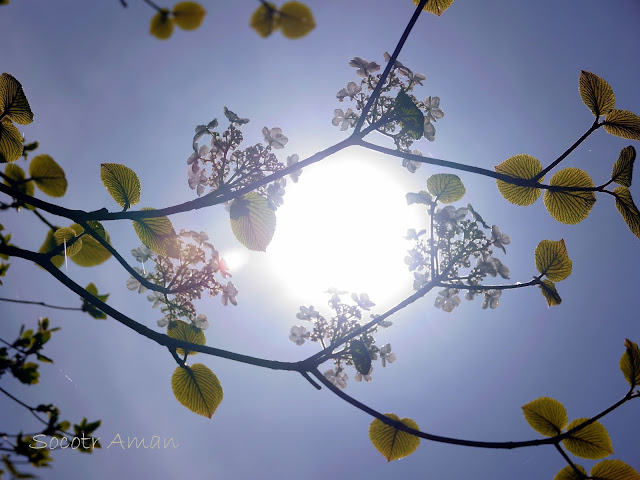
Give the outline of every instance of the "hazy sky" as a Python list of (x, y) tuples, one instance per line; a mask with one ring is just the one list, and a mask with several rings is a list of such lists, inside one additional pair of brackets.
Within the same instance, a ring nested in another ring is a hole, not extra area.
[[(247, 26), (258, 1), (203, 2), (209, 13), (197, 32), (178, 31), (163, 43), (147, 33), (153, 11), (140, 0), (130, 0), (127, 10), (117, 1), (16, 1), (0, 9), (0, 68), (21, 81), (36, 119), (20, 130), (65, 168), (70, 187), (60, 205), (81, 209), (117, 208), (99, 180), (100, 163), (124, 163), (138, 173), (142, 183), (142, 206), (163, 207), (196, 198), (187, 185), (186, 168), (194, 126), (222, 116), (223, 105), (252, 121), (244, 129), (247, 145), (262, 141), (261, 127), (280, 127), (290, 140), (281, 159), (295, 152), (303, 158), (347, 137), (331, 124), (339, 90), (358, 76), (348, 62), (356, 55), (382, 64), (384, 51), (392, 52), (415, 7), (410, 0), (330, 2), (308, 0), (318, 27), (306, 38), (291, 42), (278, 33), (264, 40)], [(22, 322), (34, 326), (39, 315), (62, 327), (44, 351), (56, 364), (42, 367), (41, 384), (26, 388), (3, 376), (2, 384), (31, 404), (55, 402), (66, 420), (103, 419), (97, 434), (105, 447), (116, 437), (173, 437), (180, 446), (176, 450), (102, 449), (91, 455), (55, 451), (52, 471), (41, 471), (42, 478), (74, 478), (89, 471), (93, 479), (175, 477), (226, 479), (407, 478), (551, 479), (566, 463), (552, 447), (490, 451), (425, 442), (411, 457), (388, 464), (367, 440), (371, 418), (325, 390), (318, 392), (297, 374), (274, 372), (202, 355), (196, 358), (216, 372), (224, 389), (224, 400), (211, 420), (190, 412), (175, 400), (169, 382), (176, 363), (166, 350), (111, 320), (97, 322), (85, 315), (1, 303), (0, 337), (12, 340)], [(639, 246), (608, 197), (600, 196), (587, 220), (575, 226), (561, 225), (548, 215), (541, 200), (527, 209), (507, 204), (491, 179), (458, 172), (468, 190), (459, 207), (469, 203), (511, 237), (507, 255), (500, 257), (510, 268), (512, 281), (526, 282), (536, 274), (533, 253), (540, 239), (565, 240), (573, 265), (573, 275), (557, 285), (564, 304), (550, 309), (536, 288), (505, 292), (496, 311), (482, 311), (480, 300), (465, 302), (450, 315), (434, 307), (435, 291), (395, 316), (393, 327), (380, 333), (377, 344), (391, 343), (398, 361), (384, 369), (377, 363), (371, 384), (349, 383), (346, 392), (379, 410), (414, 419), (424, 432), (475, 440), (513, 441), (539, 438), (523, 418), (520, 406), (540, 396), (552, 396), (566, 405), (570, 419), (595, 415), (621, 398), (628, 389), (618, 367), (625, 337), (640, 343), (637, 309)], [(577, 92), (580, 69), (605, 77), (616, 93), (616, 107), (639, 113), (637, 37), (640, 4), (634, 0), (563, 2), (458, 1), (441, 17), (422, 15), (398, 60), (428, 78), (417, 97), (439, 96), (446, 116), (436, 124), (436, 142), (420, 141), (415, 148), (439, 158), (491, 168), (515, 154), (528, 153), (547, 165), (586, 131), (594, 119)], [(351, 149), (342, 156), (306, 170), (297, 185), (289, 184), (273, 245), (266, 254), (248, 254), (232, 277), (239, 291), (237, 307), (223, 307), (218, 296), (200, 303), (211, 322), (206, 344), (256, 356), (293, 362), (317, 352), (315, 344), (298, 347), (287, 338), (299, 306), (313, 304), (327, 314), (321, 290), (306, 293), (295, 289), (325, 264), (346, 277), (355, 270), (374, 267), (357, 291), (378, 290), (380, 313), (411, 292), (412, 274), (402, 265), (403, 248), (385, 246), (374, 233), (357, 239), (336, 227), (360, 218), (386, 232), (396, 217), (424, 221), (418, 208), (405, 206), (404, 193), (424, 189), (427, 176), (447, 170), (423, 165), (413, 176), (396, 160)], [(128, 275), (114, 259), (88, 270), (69, 262), (69, 275), (82, 286), (93, 281), (117, 309), (153, 329), (159, 314), (144, 297), (126, 289)], [(1, 296), (77, 306), (80, 301), (46, 273), (22, 260), (12, 260)], [(612, 136), (599, 129), (561, 165), (584, 168), (598, 184), (608, 179), (620, 149), (635, 142)], [(602, 420), (613, 440), (614, 456), (640, 470), (639, 406), (636, 400)], [(229, 227), (228, 214), (222, 206), (172, 217), (174, 227), (206, 231), (219, 251), (243, 257)], [(38, 250), (47, 231), (34, 215), (3, 212), (1, 220), (18, 246)], [(39, 426), (25, 410), (2, 397), (2, 429), (31, 431)], [(106, 223), (114, 246), (131, 262), (129, 251), (140, 243), (127, 221)], [(405, 278), (388, 274), (388, 259), (395, 259)], [(386, 204), (378, 202), (377, 191), (397, 192)], [(290, 255), (274, 254), (293, 245), (303, 246)], [(365, 161), (380, 175), (365, 176)], [(597, 462), (576, 459), (588, 469)], [(640, 188), (630, 188), (638, 204)]]

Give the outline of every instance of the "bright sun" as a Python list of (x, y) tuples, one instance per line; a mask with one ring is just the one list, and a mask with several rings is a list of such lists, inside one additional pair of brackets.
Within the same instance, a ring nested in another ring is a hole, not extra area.
[(284, 205), (278, 209), (276, 234), (267, 250), (271, 270), (294, 300), (306, 304), (322, 304), (329, 298), (324, 292), (331, 286), (358, 294), (366, 292), (377, 305), (385, 307), (412, 291), (412, 276), (403, 261), (410, 244), (404, 237), (408, 228), (417, 228), (426, 222), (425, 213), (415, 206), (407, 207), (405, 194), (416, 189), (408, 172), (402, 172), (398, 166), (381, 163), (375, 154), (361, 154), (344, 152), (305, 169), (297, 185), (288, 179)]

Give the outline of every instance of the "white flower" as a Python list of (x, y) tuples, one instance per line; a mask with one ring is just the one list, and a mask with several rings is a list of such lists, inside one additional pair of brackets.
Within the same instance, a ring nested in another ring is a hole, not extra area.
[(509, 270), (500, 260), (489, 255), (484, 252), (482, 258), (477, 260), (476, 268), (478, 268), (481, 274), (485, 275), (489, 275), (495, 278), (498, 273), (502, 278), (509, 279)]
[(416, 250), (408, 250), (409, 256), (404, 257), (404, 262), (408, 267), (411, 272), (422, 265), (424, 260), (423, 256)]
[(202, 145), (197, 152), (192, 153), (187, 159), (187, 163), (190, 165), (197, 161), (209, 153), (209, 149), (206, 145)]
[[(404, 66), (400, 61), (396, 60), (395, 60), (393, 68), (398, 68), (400, 73), (405, 74), (411, 72), (409, 68)], [(391, 59), (391, 55), (389, 55), (389, 53), (385, 51), (383, 55), (386, 62), (388, 63)]]
[(413, 286), (414, 290), (418, 290), (428, 283), (428, 278), (426, 274), (423, 274), (418, 272), (414, 272), (414, 281)]
[(139, 247), (131, 250), (131, 253), (138, 262), (143, 263), (147, 261), (151, 257), (152, 251), (144, 244)]
[(319, 312), (316, 311), (312, 305), (308, 307), (302, 306), (300, 306), (300, 311), (301, 312), (297, 313), (296, 317), (301, 320), (311, 320), (312, 318), (316, 318), (320, 317)]
[(419, 73), (414, 73), (410, 70), (405, 68), (399, 70), (399, 73), (407, 77), (409, 81), (408, 88), (410, 89), (416, 85), (423, 85), (422, 81), (426, 81), (426, 75)]
[(370, 300), (368, 294), (364, 293), (360, 294), (359, 298), (356, 293), (352, 293), (351, 297), (359, 306), (361, 308), (364, 310), (369, 310), (371, 306), (372, 308), (376, 304)]
[(367, 382), (371, 382), (372, 379), (371, 374), (373, 370), (373, 366), (370, 367), (369, 373), (364, 375), (359, 372), (358, 371), (354, 377), (355, 382), (360, 382), (364, 379)]
[[(287, 157), (287, 167), (289, 167), (293, 165), (299, 161), (299, 157), (296, 153), (292, 155)], [(292, 172), (290, 175), (291, 178), (294, 183), (297, 183), (298, 180), (300, 175), (301, 175), (302, 171), (301, 169)]]
[(456, 306), (460, 305), (461, 302), (457, 294), (459, 290), (451, 288), (447, 288), (440, 291), (437, 296), (435, 302), (435, 307), (443, 309), (446, 312), (451, 312)]
[(383, 367), (386, 367), (386, 363), (393, 363), (396, 359), (396, 354), (391, 352), (391, 347), (390, 343), (385, 344), (382, 348), (381, 346), (380, 352), (381, 362)]
[(158, 327), (162, 328), (166, 327), (169, 323), (171, 318), (170, 315), (167, 315), (157, 320), (157, 323)]
[(156, 308), (161, 305), (165, 304), (165, 299), (163, 294), (159, 292), (155, 291), (153, 292), (147, 296), (147, 299), (151, 302), (153, 302), (152, 308)]
[(206, 315), (204, 314), (198, 314), (195, 322), (196, 326), (202, 330), (209, 328), (209, 323)]
[(496, 309), (499, 304), (500, 300), (499, 299), (503, 291), (501, 290), (492, 289), (485, 293), (485, 297), (482, 304), (482, 308), (485, 309), (489, 306), (492, 309)]
[(362, 88), (352, 81), (348, 83), (346, 88), (342, 88), (336, 96), (340, 102), (346, 97), (353, 99), (356, 95), (362, 91)]
[(430, 122), (430, 121), (429, 117), (425, 115), (424, 120), (424, 130), (423, 134), (425, 138), (430, 141), (434, 141), (435, 139), (435, 132), (436, 134), (435, 127)]
[(275, 210), (284, 203), (283, 197), (285, 193), (284, 187), (286, 184), (286, 180), (281, 178), (276, 180), (271, 184), (267, 188), (267, 195), (268, 205), (270, 209)]
[(439, 104), (440, 100), (439, 97), (433, 97), (429, 96), (425, 101), (425, 107), (427, 111), (427, 114), (424, 119), (428, 118), (435, 123), (439, 118), (440, 119), (444, 116), (444, 112), (439, 108)]
[(201, 169), (198, 173), (192, 171), (194, 170), (190, 166), (188, 169), (188, 184), (191, 189), (196, 189), (198, 196), (200, 196), (204, 193), (205, 185), (207, 178), (205, 169)]
[(464, 219), (468, 212), (467, 208), (456, 208), (452, 206), (448, 206), (439, 209), (435, 212), (434, 216), (434, 220), (439, 224), (443, 226), (447, 229), (455, 230), (456, 232), (460, 230), (458, 223)]
[(421, 230), (418, 232), (413, 228), (407, 230), (407, 234), (404, 238), (407, 240), (418, 240), (420, 236), (426, 233), (426, 230)]
[(492, 236), (492, 243), (499, 248), (501, 248), (506, 254), (506, 250), (503, 245), (508, 245), (510, 242), (510, 237), (507, 235), (502, 233), (497, 225), (493, 225), (491, 230)]
[(290, 332), (289, 339), (293, 342), (300, 346), (304, 343), (306, 338), (310, 337), (310, 332), (306, 328), (302, 326), (292, 326)]
[(265, 141), (270, 146), (275, 149), (282, 149), (288, 142), (288, 138), (282, 134), (282, 130), (279, 128), (268, 129), (267, 127), (263, 127), (262, 131)]
[[(402, 165), (411, 173), (415, 173), (415, 172), (421, 165), (421, 163), (410, 159), (404, 158), (403, 157)], [(422, 156), (422, 153), (418, 150), (413, 150), (411, 153), (418, 156)]]
[[(128, 289), (133, 291), (137, 289), (139, 294), (144, 292), (145, 290), (146, 292), (146, 287), (141, 284), (135, 277), (131, 276), (127, 281), (126, 285)], [(142, 270), (136, 267), (134, 267), (134, 269), (140, 276), (144, 275)]]
[(380, 70), (380, 66), (375, 62), (369, 62), (365, 60), (360, 57), (354, 57), (348, 64), (353, 67), (358, 69), (357, 74), (361, 77), (365, 78), (369, 75), (376, 71)]
[(229, 302), (234, 305), (237, 305), (237, 300), (234, 298), (238, 295), (238, 291), (232, 282), (228, 282), (226, 286), (223, 287), (222, 294), (222, 303), (225, 307)]
[(347, 384), (346, 382), (348, 378), (346, 374), (340, 371), (334, 373), (334, 369), (330, 369), (323, 373), (325, 377), (338, 388), (342, 389), (346, 388)]
[(331, 123), (335, 126), (341, 125), (339, 130), (344, 131), (350, 127), (354, 127), (357, 122), (357, 117), (350, 107), (345, 114), (342, 109), (334, 109), (334, 117)]

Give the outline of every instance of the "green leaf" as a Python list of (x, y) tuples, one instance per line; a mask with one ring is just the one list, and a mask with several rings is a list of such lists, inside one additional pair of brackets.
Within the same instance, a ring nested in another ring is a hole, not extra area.
[(640, 239), (640, 212), (633, 201), (630, 191), (627, 187), (617, 187), (614, 191), (616, 198), (616, 207), (627, 224), (632, 233), (634, 233)]
[(0, 116), (7, 117), (16, 123), (25, 125), (33, 122), (33, 115), (28, 102), (21, 85), (13, 76), (7, 73), (3, 73), (0, 77)]
[(584, 480), (586, 477), (586, 470), (581, 466), (576, 464), (577, 469), (585, 475), (581, 476), (569, 465), (566, 466), (557, 473), (553, 480)]
[(211, 418), (213, 414), (221, 402), (223, 397), (223, 390), (217, 377), (209, 368), (202, 364), (196, 364), (190, 367), (177, 367), (172, 377), (172, 390), (177, 400), (183, 405), (197, 414)]
[(640, 140), (640, 118), (632, 112), (625, 110), (620, 110), (614, 109), (609, 112), (602, 124), (607, 132), (613, 135), (632, 140)]
[[(139, 239), (149, 248), (155, 253), (164, 256), (175, 258), (179, 258), (179, 248), (177, 242), (177, 237), (172, 224), (168, 217), (151, 217), (132, 221), (134, 228)], [(155, 209), (146, 207), (142, 209), (144, 211)]]
[(139, 179), (136, 173), (128, 167), (124, 165), (112, 163), (101, 164), (100, 174), (102, 182), (113, 199), (126, 211), (133, 205), (137, 204), (140, 200), (141, 187)]
[[(91, 316), (96, 319), (106, 319), (107, 315), (103, 312), (88, 302), (84, 299), (83, 299), (82, 311), (87, 312)], [(110, 294), (103, 295), (99, 295), (97, 287), (92, 282), (85, 287), (85, 290), (103, 302), (106, 302)]]
[[(526, 154), (520, 154), (509, 158), (502, 163), (494, 167), (496, 172), (522, 179), (531, 179), (537, 176), (542, 170), (542, 164), (535, 158)], [(518, 186), (501, 180), (497, 180), (497, 185), (500, 192), (506, 200), (517, 205), (526, 206), (533, 204), (539, 197), (541, 192), (539, 188)], [(538, 182), (543, 181), (542, 177)]]
[(424, 115), (420, 109), (416, 106), (411, 97), (401, 90), (398, 94), (395, 100), (395, 104), (393, 113), (396, 118), (403, 127), (403, 132), (406, 132), (413, 139), (418, 140), (421, 138), (424, 132)]
[[(609, 435), (604, 426), (596, 421), (562, 441), (567, 450), (578, 457), (590, 459), (600, 459), (614, 453), (612, 447)], [(586, 422), (589, 418), (578, 418), (571, 422), (567, 427), (567, 432)]]
[[(392, 426), (388, 425), (376, 418), (371, 423), (369, 429), (369, 438), (373, 445), (389, 462), (395, 460), (405, 457), (413, 453), (418, 447), (420, 442), (420, 438), (409, 433), (399, 430)], [(397, 415), (388, 413), (385, 416), (400, 422), (406, 426), (419, 431), (419, 426), (412, 420), (408, 418), (400, 419)]]
[[(553, 218), (562, 223), (569, 224), (577, 224), (586, 218), (590, 212), (596, 200), (595, 192), (591, 191), (558, 191), (546, 190), (544, 197), (544, 202), (547, 209)], [(592, 188), (594, 185), (591, 179), (587, 173), (580, 169), (571, 167), (562, 170), (556, 173), (550, 180), (550, 185), (566, 187), (587, 187)]]
[(553, 437), (560, 434), (568, 422), (567, 412), (561, 402), (549, 397), (541, 397), (528, 403), (522, 407), (524, 416), (530, 426), (538, 432), (548, 437)]
[[(422, 10), (439, 16), (451, 6), (454, 0), (428, 0)], [(418, 5), (420, 0), (413, 0), (414, 4)]]
[(8, 118), (3, 118), (0, 124), (0, 163), (8, 163), (13, 162), (20, 158), (23, 152), (23, 148), (22, 137), (19, 131)]
[(539, 285), (541, 292), (545, 298), (549, 307), (561, 304), (562, 300), (558, 293), (554, 283), (548, 279), (544, 279)]
[[(4, 180), (4, 184), (12, 186), (18, 190), (32, 197), (34, 193), (34, 183), (31, 181), (26, 181), (26, 176), (24, 170), (16, 164), (10, 164), (5, 167), (4, 175), (9, 178)], [(15, 184), (13, 185), (8, 179), (12, 180)]]
[(29, 175), (39, 189), (46, 194), (53, 197), (61, 197), (66, 193), (67, 185), (67, 180), (63, 169), (48, 155), (38, 155), (32, 159), (29, 168)]
[(293, 1), (284, 4), (280, 9), (280, 26), (282, 33), (286, 38), (293, 39), (304, 37), (315, 28), (315, 23), (313, 15), (309, 7), (301, 2)]
[(196, 2), (188, 1), (178, 3), (174, 6), (173, 11), (175, 22), (179, 28), (190, 31), (196, 29), (201, 25), (206, 13), (206, 11), (202, 5)]
[(572, 262), (568, 256), (564, 239), (559, 240), (561, 241), (542, 240), (535, 249), (535, 257), (536, 267), (542, 275), (546, 275), (548, 279), (554, 282), (562, 281), (570, 275), (572, 270)]
[[(90, 267), (98, 265), (111, 258), (111, 253), (104, 247), (91, 235), (85, 234), (82, 238), (82, 248), (79, 253), (73, 256), (71, 260), (79, 266)], [(94, 221), (88, 221), (87, 224), (96, 231), (96, 234), (100, 236), (110, 244), (110, 240), (109, 236), (100, 222)], [(79, 224), (72, 224), (71, 228), (75, 230), (76, 234), (79, 235), (85, 231)]]
[(626, 352), (622, 356), (619, 363), (620, 368), (623, 373), (625, 378), (632, 388), (640, 385), (640, 350), (637, 344), (626, 338), (625, 343)]
[(614, 459), (610, 460), (604, 460), (600, 462), (592, 467), (590, 477), (599, 480), (640, 480), (640, 474), (631, 466), (619, 460)]
[(279, 26), (279, 16), (276, 15), (277, 11), (275, 5), (271, 2), (264, 2), (253, 13), (250, 20), (250, 27), (254, 29), (260, 36), (264, 38), (272, 34)]
[[(183, 321), (179, 320), (177, 321), (173, 321), (168, 324), (167, 335), (172, 338), (200, 345), (205, 345), (206, 339), (204, 332), (199, 328), (193, 324), (189, 324)], [(178, 355), (183, 356), (185, 355), (185, 350), (177, 347), (176, 351)], [(200, 352), (187, 350), (187, 355), (194, 355)]]
[(150, 25), (150, 34), (159, 39), (164, 40), (170, 38), (173, 32), (174, 26), (174, 19), (170, 15), (169, 9), (163, 8), (153, 16)]
[(579, 91), (583, 101), (597, 118), (602, 115), (608, 114), (615, 106), (615, 97), (611, 86), (602, 78), (592, 73), (583, 70), (580, 74), (579, 79)]
[(25, 384), (35, 384), (39, 383), (39, 378), (40, 374), (38, 371), (38, 364), (31, 362), (27, 362), (17, 369), (13, 370), (13, 374), (17, 380)]
[[(66, 256), (70, 258), (79, 253), (82, 248), (83, 240), (82, 238), (76, 238), (77, 236), (76, 232), (73, 228), (69, 227), (64, 227), (55, 231), (54, 236), (57, 245), (66, 245)], [(75, 239), (73, 243), (70, 242)]]
[(354, 365), (356, 369), (360, 374), (365, 375), (370, 374), (372, 366), (372, 361), (371, 356), (365, 344), (360, 340), (352, 340), (350, 343), (350, 351)]
[(269, 208), (267, 199), (255, 192), (249, 192), (238, 199), (234, 200), (230, 207), (230, 221), (232, 230), (237, 239), (248, 249), (258, 251), (265, 251), (271, 240), (275, 232), (276, 224), (276, 216), (274, 211)]
[[(41, 253), (48, 253), (58, 246), (55, 239), (53, 230), (49, 229), (47, 233), (46, 237), (43, 243), (38, 252)], [(60, 255), (57, 255), (51, 258), (51, 263), (59, 269), (64, 262), (64, 257)]]
[(427, 188), (430, 193), (435, 196), (435, 200), (445, 204), (452, 203), (459, 200), (464, 196), (466, 189), (458, 176), (451, 174), (436, 174), (429, 177), (427, 181)]
[(632, 183), (632, 179), (633, 167), (636, 156), (636, 152), (634, 146), (629, 146), (622, 149), (617, 160), (614, 165), (611, 177), (611, 180), (622, 186), (630, 187)]

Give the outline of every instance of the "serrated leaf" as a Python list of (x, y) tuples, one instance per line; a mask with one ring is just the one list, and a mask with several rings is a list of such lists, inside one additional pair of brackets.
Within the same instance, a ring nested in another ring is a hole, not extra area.
[[(88, 302), (84, 299), (83, 299), (82, 311), (87, 312), (91, 316), (96, 319), (106, 319), (107, 315), (103, 312)], [(110, 294), (103, 295), (99, 295), (97, 287), (92, 282), (85, 287), (85, 290), (103, 302), (106, 302)]]
[(618, 184), (626, 187), (630, 187), (632, 183), (633, 166), (636, 158), (636, 152), (634, 146), (629, 146), (622, 149), (617, 160), (614, 165), (611, 177), (611, 180)]
[(602, 78), (592, 73), (583, 70), (580, 74), (579, 79), (579, 92), (584, 103), (592, 112), (596, 118), (602, 115), (608, 114), (615, 106), (615, 97), (611, 86)]
[(23, 152), (23, 148), (22, 137), (19, 131), (8, 118), (4, 118), (0, 123), (0, 163), (8, 163), (13, 162), (20, 158)]
[[(422, 10), (439, 16), (451, 6), (454, 0), (428, 0)], [(413, 0), (414, 4), (418, 5), (420, 0)]]
[(164, 8), (155, 14), (152, 18), (150, 25), (150, 33), (155, 37), (162, 40), (168, 39), (172, 35), (174, 27), (174, 19), (170, 15), (168, 9)]
[(561, 304), (562, 300), (558, 293), (554, 283), (547, 279), (541, 281), (543, 282), (537, 286), (541, 287), (540, 288), (542, 293), (546, 300), (549, 307)]
[(619, 363), (620, 368), (623, 373), (625, 378), (632, 388), (640, 385), (640, 350), (637, 344), (626, 338), (625, 343), (626, 352), (622, 356)]
[(640, 474), (631, 466), (619, 460), (613, 459), (611, 460), (604, 460), (600, 462), (592, 467), (590, 477), (594, 479), (603, 480), (640, 480)]
[[(609, 435), (604, 426), (597, 421), (580, 430), (562, 441), (566, 449), (578, 457), (590, 459), (600, 459), (614, 453), (612, 447)], [(577, 427), (588, 420), (588, 418), (579, 418), (572, 421), (567, 427), (567, 432)]]
[(211, 418), (213, 414), (221, 402), (223, 397), (223, 390), (217, 377), (209, 368), (202, 364), (196, 364), (190, 367), (177, 367), (173, 374), (171, 382), (173, 392), (177, 400), (183, 405), (197, 414)]
[(395, 119), (397, 119), (403, 128), (403, 132), (408, 133), (411, 138), (418, 140), (421, 138), (424, 132), (424, 114), (416, 105), (411, 98), (405, 92), (401, 90), (396, 97), (393, 111)]
[(548, 279), (554, 282), (562, 281), (570, 275), (572, 270), (572, 262), (568, 256), (564, 239), (559, 240), (561, 241), (542, 240), (535, 249), (535, 257), (536, 267), (542, 275), (546, 275)]
[(627, 187), (617, 187), (614, 191), (616, 198), (616, 207), (627, 224), (632, 233), (634, 233), (640, 239), (640, 212), (633, 201), (630, 191)]
[(457, 175), (449, 174), (436, 174), (429, 177), (427, 181), (427, 189), (435, 198), (435, 200), (445, 204), (452, 203), (461, 199), (465, 195), (466, 190), (461, 180)]
[(46, 194), (53, 197), (61, 197), (66, 193), (67, 185), (67, 181), (64, 170), (48, 155), (38, 155), (32, 159), (29, 168), (29, 175), (39, 189)]
[(252, 28), (263, 38), (268, 36), (276, 30), (279, 26), (280, 20), (277, 14), (277, 10), (275, 6), (272, 2), (267, 2), (261, 4), (253, 13), (250, 20), (250, 27)]
[[(421, 438), (397, 429), (387, 424), (376, 418), (371, 423), (369, 429), (369, 438), (373, 445), (389, 462), (395, 460), (405, 457), (413, 453), (418, 448)], [(400, 419), (397, 415), (388, 413), (385, 416), (400, 422), (406, 426), (414, 429), (419, 430), (417, 423), (408, 418)]]
[(371, 356), (365, 344), (360, 340), (352, 340), (350, 343), (350, 351), (354, 365), (357, 371), (363, 375), (367, 375), (370, 374), (372, 366), (372, 361)]
[(560, 434), (568, 422), (567, 412), (561, 402), (549, 397), (541, 397), (522, 406), (524, 417), (532, 428), (543, 435), (549, 437), (553, 437)]
[[(26, 181), (26, 176), (24, 170), (16, 164), (10, 164), (5, 167), (4, 174), (9, 178), (4, 180), (4, 184), (12, 186), (18, 190), (32, 197), (34, 193), (34, 183), (31, 181)], [(16, 183), (12, 184), (8, 179)]]
[[(164, 256), (168, 256), (174, 258), (178, 258), (179, 254), (179, 249), (177, 243), (177, 237), (172, 224), (168, 217), (154, 217), (150, 218), (143, 218), (132, 222), (139, 239), (149, 248), (155, 253)], [(142, 209), (144, 211), (154, 209), (147, 207)]]
[[(173, 321), (168, 324), (167, 335), (171, 338), (188, 342), (200, 345), (205, 345), (206, 339), (204, 332), (199, 328), (193, 324), (189, 324), (183, 321), (179, 320), (177, 321)], [(183, 356), (186, 354), (183, 348), (177, 348), (176, 351), (178, 355)], [(187, 355), (194, 355), (200, 352), (187, 350)]]
[[(522, 179), (531, 179), (537, 176), (542, 170), (542, 164), (535, 158), (526, 154), (519, 154), (509, 158), (502, 163), (494, 167), (496, 172)], [(533, 204), (539, 197), (541, 192), (539, 188), (518, 186), (501, 180), (497, 180), (497, 186), (500, 192), (506, 200), (517, 205), (526, 206)], [(538, 182), (543, 181), (542, 177)]]
[(13, 76), (7, 73), (3, 73), (0, 77), (0, 115), (17, 123), (25, 125), (33, 122), (33, 115), (28, 102), (21, 85)]
[(173, 11), (175, 22), (177, 26), (185, 30), (189, 31), (197, 29), (201, 25), (206, 13), (206, 11), (202, 5), (196, 2), (188, 1), (178, 3), (174, 6)]
[(586, 470), (581, 466), (576, 464), (577, 469), (585, 475), (582, 476), (575, 472), (575, 470), (569, 465), (566, 466), (557, 473), (553, 480), (584, 480), (586, 477)]
[[(41, 253), (48, 253), (58, 246), (57, 245), (54, 235), (54, 232), (50, 229), (47, 233), (46, 237), (43, 243), (38, 252)], [(64, 256), (57, 255), (51, 258), (51, 263), (59, 269), (64, 262)]]
[(232, 231), (238, 240), (248, 249), (258, 251), (265, 251), (271, 240), (275, 232), (276, 224), (276, 217), (275, 213), (268, 205), (267, 199), (255, 192), (249, 192), (238, 199), (234, 200), (230, 207), (230, 219)]
[(309, 7), (301, 2), (293, 1), (284, 4), (280, 9), (280, 27), (283, 35), (290, 39), (297, 39), (305, 36), (315, 28), (315, 23), (313, 15)]
[(620, 110), (614, 109), (609, 112), (602, 124), (607, 132), (613, 135), (632, 140), (640, 140), (640, 118), (632, 112), (625, 110)]
[[(586, 218), (590, 212), (596, 200), (595, 192), (591, 191), (559, 191), (545, 190), (544, 199), (545, 206), (552, 217), (561, 223), (570, 224), (577, 224)], [(568, 187), (585, 187), (592, 188), (594, 185), (591, 179), (587, 173), (580, 169), (571, 167), (562, 170), (556, 173), (550, 180), (550, 185)]]
[[(85, 234), (82, 238), (82, 250), (70, 259), (79, 266), (90, 267), (98, 265), (111, 258), (111, 253), (104, 247), (91, 235)], [(94, 221), (90, 221), (86, 223), (97, 232), (95, 233), (100, 236), (110, 243), (109, 236), (100, 222)], [(72, 224), (71, 228), (75, 230), (76, 234), (79, 235), (84, 232), (83, 227), (78, 224)]]
[(133, 205), (137, 204), (140, 200), (141, 187), (139, 179), (136, 173), (130, 168), (120, 164), (110, 163), (101, 164), (100, 173), (101, 179), (105, 187), (114, 200), (126, 211)]
[[(57, 246), (61, 245), (66, 244), (66, 256), (70, 258), (79, 253), (82, 248), (83, 240), (82, 238), (77, 238), (76, 231), (72, 228), (68, 227), (64, 227), (55, 231), (54, 236)], [(72, 243), (70, 242), (74, 239), (76, 240)]]

